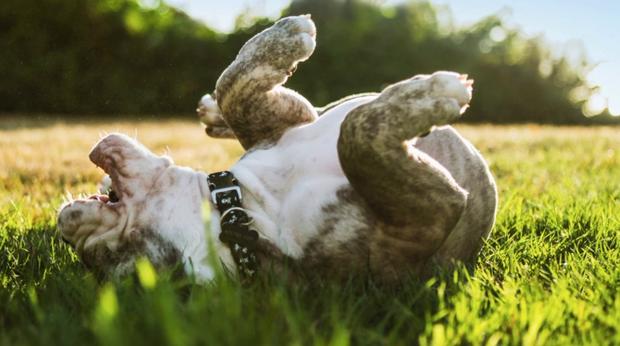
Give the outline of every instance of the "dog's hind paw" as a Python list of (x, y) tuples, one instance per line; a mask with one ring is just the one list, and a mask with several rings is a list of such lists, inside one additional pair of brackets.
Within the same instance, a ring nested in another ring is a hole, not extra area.
[(429, 125), (441, 126), (452, 123), (462, 115), (469, 105), (472, 95), (473, 80), (468, 79), (467, 75), (451, 72), (440, 71), (429, 75), (419, 75), (392, 85), (385, 89), (378, 99), (379, 104), (390, 105), (402, 108), (407, 111), (405, 113), (415, 117), (426, 117)]
[(456, 101), (459, 106), (459, 114), (462, 114), (467, 109), (472, 98), (473, 85), (474, 81), (468, 78), (468, 74), (460, 74), (453, 72), (437, 72), (430, 76), (433, 87), (432, 90), (432, 96), (438, 98), (448, 98)]

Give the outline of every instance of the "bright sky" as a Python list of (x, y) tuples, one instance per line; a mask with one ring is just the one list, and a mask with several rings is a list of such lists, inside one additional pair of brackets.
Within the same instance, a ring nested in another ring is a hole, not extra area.
[[(612, 115), (620, 115), (620, 0), (601, 0), (579, 1), (553, 0), (515, 0), (511, 1), (501, 0), (433, 0), (436, 5), (447, 5), (451, 8), (456, 25), (465, 25), (473, 23), (490, 14), (502, 13), (511, 25), (518, 27), (526, 34), (532, 36), (542, 34), (558, 51), (570, 53), (573, 48), (582, 44), (585, 48), (590, 62), (598, 64), (587, 77), (591, 84), (600, 86), (599, 94), (591, 99), (588, 105), (588, 113), (600, 113), (607, 105)], [(232, 31), (236, 16), (243, 11), (249, 9), (254, 14), (272, 17), (277, 17), (283, 8), (288, 4), (289, 0), (167, 0), (165, 1), (184, 10), (190, 15), (205, 22), (210, 26), (223, 32)], [(387, 4), (396, 4), (405, 0), (382, 0)]]

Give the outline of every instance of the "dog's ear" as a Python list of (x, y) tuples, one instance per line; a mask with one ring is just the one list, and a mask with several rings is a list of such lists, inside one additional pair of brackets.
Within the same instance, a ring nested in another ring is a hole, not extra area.
[(99, 243), (84, 249), (79, 254), (83, 264), (89, 270), (90, 270), (99, 281), (110, 280), (116, 280), (135, 273), (135, 264), (142, 258), (147, 259), (157, 270), (166, 269), (173, 269), (172, 272), (177, 276), (183, 276), (183, 266), (182, 251), (171, 242), (165, 239), (158, 233), (149, 229), (135, 229), (128, 233), (128, 236), (112, 248), (106, 243)]
[(210, 94), (206, 94), (201, 99), (198, 104), (196, 111), (199, 118), (200, 122), (206, 126), (206, 132), (210, 137), (217, 138), (236, 138), (233, 132), (225, 122), (217, 102)]

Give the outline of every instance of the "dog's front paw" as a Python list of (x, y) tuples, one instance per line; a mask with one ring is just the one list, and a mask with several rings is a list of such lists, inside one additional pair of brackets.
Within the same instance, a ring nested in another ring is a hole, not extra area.
[(226, 124), (219, 108), (217, 102), (210, 94), (205, 94), (201, 99), (198, 104), (196, 111), (199, 118), (200, 122), (208, 126), (225, 126)]
[(210, 95), (206, 93), (201, 99), (198, 104), (196, 111), (199, 118), (200, 122), (206, 126), (205, 132), (211, 137), (216, 138), (235, 138), (234, 134), (225, 121), (219, 108), (216, 100)]
[(284, 18), (278, 21), (271, 27), (263, 31), (255, 36), (243, 46), (239, 54), (239, 58), (261, 64), (267, 64), (274, 67), (291, 71), (298, 62), (308, 59), (315, 49), (316, 43), (315, 39), (316, 35), (316, 27), (309, 15), (303, 15)]

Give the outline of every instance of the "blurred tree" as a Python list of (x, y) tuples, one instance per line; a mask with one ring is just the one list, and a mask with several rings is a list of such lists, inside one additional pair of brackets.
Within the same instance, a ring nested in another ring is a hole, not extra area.
[(223, 37), (179, 11), (158, 1), (153, 8), (146, 8), (134, 0), (5, 0), (0, 3), (0, 49), (3, 53), (0, 65), (3, 77), (0, 86), (1, 110), (7, 112), (99, 113), (191, 112), (202, 89), (218, 76), (231, 56), (220, 42)]
[[(43, 112), (85, 114), (129, 113), (190, 114), (201, 94), (212, 89), (219, 74), (234, 57), (245, 41), (271, 24), (270, 20), (243, 13), (238, 20), (235, 31), (227, 35), (218, 33), (159, 0), (149, 1), (147, 7), (139, 0), (3, 0), (0, 4), (0, 95), (2, 112)], [(584, 77), (588, 67), (587, 60), (575, 61), (552, 53), (541, 38), (525, 38), (520, 32), (505, 25), (501, 18), (491, 16), (466, 29), (455, 29), (430, 2), (412, 0), (396, 6), (379, 6), (376, 1), (350, 0), (294, 0), (282, 15), (311, 13), (319, 31), (317, 49), (313, 57), (302, 65), (288, 84), (316, 104), (321, 105), (353, 93), (380, 90), (388, 84), (421, 73), (430, 73), (437, 70), (451, 70), (467, 73), (476, 80), (474, 101), (465, 121), (505, 123), (522, 122), (563, 123), (619, 123), (620, 119), (608, 116), (587, 118), (582, 115), (581, 107), (591, 92)]]
[(518, 30), (508, 28), (499, 17), (491, 16), (470, 27), (458, 30), (449, 30), (451, 23), (441, 23), (436, 9), (427, 2), (412, 1), (390, 8), (382, 8), (369, 2), (350, 0), (294, 0), (284, 15), (311, 13), (318, 27), (318, 46), (314, 56), (299, 69), (289, 84), (312, 100), (321, 104), (352, 93), (373, 90), (378, 91), (387, 84), (421, 73), (431, 73), (437, 70), (452, 70), (468, 74), (476, 80), (474, 101), (464, 121), (502, 123), (525, 122), (554, 123), (619, 123), (620, 119), (604, 116), (587, 119), (581, 114), (582, 102), (574, 102), (570, 96), (576, 88), (585, 93), (584, 99), (591, 93), (584, 78), (589, 64), (584, 60), (572, 65), (563, 57), (555, 58), (541, 38), (526, 39)]

